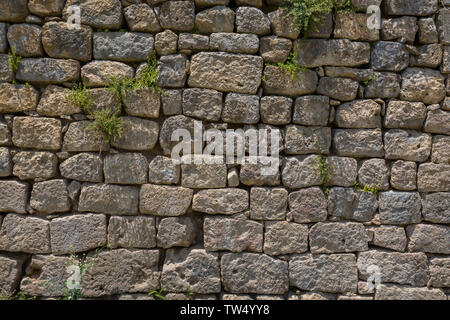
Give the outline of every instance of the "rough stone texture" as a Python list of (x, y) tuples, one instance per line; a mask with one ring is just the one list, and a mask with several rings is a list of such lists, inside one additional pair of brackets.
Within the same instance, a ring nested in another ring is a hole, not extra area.
[(51, 116), (49, 117), (58, 116), (63, 116), (75, 114), (81, 111), (79, 106), (75, 104), (71, 101), (69, 96), (70, 92), (69, 90), (59, 86), (50, 85), (46, 87), (37, 106), (36, 111), (42, 116)]
[(390, 181), (393, 188), (400, 190), (406, 191), (415, 190), (416, 186), (417, 166), (415, 162), (412, 162), (399, 160), (394, 162), (391, 169), (391, 179)]
[(152, 248), (156, 246), (156, 238), (155, 219), (152, 217), (123, 217), (115, 216), (110, 218), (108, 226), (108, 244), (113, 248), (123, 247), (124, 248)]
[(219, 189), (201, 190), (194, 195), (192, 205), (192, 209), (195, 211), (211, 214), (232, 214), (242, 212), (248, 209), (249, 205), (249, 196), (247, 191), (245, 190), (234, 188), (229, 188), (225, 189)]
[(191, 203), (193, 194), (193, 190), (182, 187), (166, 186), (162, 186), (147, 184), (141, 187), (139, 209), (141, 213), (158, 215), (159, 216), (179, 216), (185, 214)]
[[(443, 51), (439, 44), (431, 44), (429, 45), (424, 45), (417, 48), (418, 55), (411, 57), (411, 66), (420, 67), (424, 67), (435, 68), (440, 65), (443, 58)], [(444, 70), (446, 68), (445, 61), (442, 65), (442, 73), (445, 73)], [(444, 49), (444, 54), (446, 52)], [(443, 59), (446, 61), (446, 58)]]
[(308, 226), (282, 221), (280, 222), (266, 222), (265, 226), (264, 245), (264, 253), (271, 255), (278, 255), (296, 253), (302, 253), (308, 251)]
[(436, 225), (418, 224), (416, 225), (412, 225), (407, 227), (407, 233), (409, 240), (408, 247), (409, 251), (415, 252), (419, 251), (431, 253), (446, 254), (450, 253), (449, 241), (450, 243), (450, 227), (442, 225)]
[(450, 287), (450, 262), (449, 258), (431, 258), (430, 261), (430, 278), (429, 285), (436, 287)]
[(68, 195), (67, 186), (65, 181), (61, 179), (55, 179), (42, 182), (35, 183), (31, 192), (30, 205), (31, 208), (43, 213), (65, 212), (70, 210), (70, 204)]
[(399, 96), (401, 88), (400, 86), (401, 78), (399, 74), (388, 72), (374, 72), (375, 79), (368, 83), (365, 89), (365, 98), (396, 98)]
[(334, 253), (345, 252), (364, 251), (368, 249), (367, 234), (363, 224), (352, 222), (338, 223), (340, 222), (319, 222), (312, 227), (309, 232), (310, 250), (313, 253)]
[(126, 64), (120, 62), (108, 61), (93, 61), (81, 67), (81, 78), (84, 84), (88, 87), (94, 87), (103, 86), (107, 85), (111, 78), (115, 78), (118, 80), (122, 80), (125, 78), (132, 78), (134, 75), (134, 69)]
[(425, 44), (435, 43), (439, 41), (439, 38), (437, 28), (435, 23), (433, 19), (431, 18), (423, 18), (418, 21), (419, 33), (418, 31), (419, 42)]
[(0, 282), (0, 294), (4, 297), (8, 297), (13, 295), (20, 281), (22, 273), (22, 265), (23, 261), (15, 258), (11, 258), (6, 256), (1, 255), (0, 258), (1, 273)]
[(89, 126), (92, 122), (90, 121), (71, 122), (65, 134), (62, 147), (63, 150), (71, 152), (86, 152), (93, 151), (108, 150), (109, 146), (89, 130)]
[(95, 59), (100, 60), (111, 60), (133, 62), (140, 61), (144, 61), (149, 57), (150, 57), (153, 50), (154, 42), (153, 36), (145, 33), (113, 32), (109, 33), (99, 32), (93, 34), (93, 54)]
[(262, 36), (270, 33), (270, 21), (268, 17), (260, 10), (256, 8), (250, 7), (239, 7), (236, 11), (236, 31), (239, 33), (250, 33)]
[[(339, 105), (336, 111), (336, 123), (339, 127), (344, 128), (376, 128), (381, 127), (381, 106), (373, 100), (355, 100), (355, 101)], [(348, 90), (348, 87), (344, 88)]]
[(450, 223), (450, 193), (446, 192), (437, 192), (439, 193), (426, 194), (422, 202), (422, 212), (424, 220), (435, 223), (441, 223), (445, 224)]
[(50, 224), (50, 230), (52, 253), (57, 255), (62, 254), (68, 254), (86, 251), (90, 249), (104, 246), (106, 243), (106, 216), (97, 214), (87, 214), (85, 215), (76, 215), (53, 219)]
[(237, 254), (234, 253), (230, 254), (224, 254), (221, 259), (221, 273), (224, 289), (230, 292), (239, 293), (279, 294), (282, 294), (288, 291), (288, 263), (280, 260), (274, 259), (264, 254), (249, 253)]
[(358, 272), (356, 264), (356, 257), (352, 254), (313, 255), (309, 254), (304, 254), (292, 258), (289, 262), (289, 282), (290, 286), (294, 286), (302, 290), (315, 290), (333, 293), (356, 293), (357, 287)]
[(124, 16), (131, 31), (136, 32), (148, 32), (152, 33), (162, 31), (157, 17), (153, 9), (146, 4), (132, 4), (124, 9)]
[(105, 159), (104, 165), (105, 181), (108, 184), (143, 184), (147, 182), (148, 163), (146, 159), (142, 154), (136, 153), (121, 153), (123, 154), (108, 155)]
[(382, 133), (380, 129), (346, 129), (348, 130), (339, 129), (334, 131), (334, 135), (333, 140), (335, 151), (339, 156), (356, 157), (382, 157), (384, 154), (382, 137)]
[(295, 28), (293, 23), (293, 19), (285, 10), (279, 9), (280, 10), (273, 11), (268, 14), (268, 17), (270, 21), (273, 32), (276, 36), (292, 39), (294, 40), (298, 38), (299, 32)]
[(438, 71), (424, 68), (407, 68), (402, 75), (402, 86), (400, 96), (401, 100), (412, 101), (420, 101), (427, 104), (439, 103), (445, 96), (444, 78)]
[(415, 288), (404, 286), (393, 285), (389, 285), (381, 284), (380, 288), (376, 292), (375, 296), (375, 300), (446, 300), (447, 297), (444, 292), (438, 289), (422, 288)]
[(123, 117), (123, 133), (121, 137), (111, 142), (111, 146), (121, 149), (133, 151), (149, 150), (154, 148), (158, 140), (159, 126), (157, 122), (152, 121), (134, 117)]
[(16, 84), (2, 83), (0, 86), (0, 113), (17, 112), (24, 112), (31, 111), (35, 109), (38, 102), (38, 92), (33, 87)]
[(355, 99), (357, 95), (357, 91), (359, 86), (357, 82), (353, 80), (344, 78), (340, 78), (322, 77), (319, 82), (317, 89), (317, 93), (328, 96), (333, 99), (343, 101), (351, 101)]
[(199, 32), (203, 33), (224, 32), (233, 32), (235, 19), (235, 12), (229, 8), (224, 6), (216, 6), (211, 8), (204, 10), (198, 13), (195, 18), (195, 26)]
[(418, 223), (421, 219), (421, 200), (419, 194), (415, 192), (404, 192), (391, 191), (387, 192), (381, 192), (379, 195), (379, 211), (381, 223), (386, 224), (404, 225), (412, 223)]
[(427, 116), (426, 107), (423, 103), (419, 102), (395, 101), (390, 101), (387, 106), (387, 109), (384, 127), (391, 128), (412, 129), (419, 130), (422, 128), (426, 117)]
[(295, 222), (300, 223), (306, 223), (317, 222), (326, 220), (327, 214), (327, 200), (324, 194), (320, 188), (316, 187), (312, 187), (293, 192), (290, 193), (288, 198), (290, 211), (289, 214)]
[(6, 177), (12, 174), (12, 163), (10, 154), (8, 149), (1, 146), (0, 151), (0, 177)]
[(225, 33), (214, 33), (210, 35), (209, 42), (209, 48), (214, 51), (220, 51), (232, 53), (254, 54), (258, 51), (260, 44), (259, 45), (260, 40), (256, 35), (252, 34), (245, 34), (229, 33), (223, 32)]
[(293, 97), (313, 93), (316, 89), (318, 81), (317, 74), (311, 70), (302, 71), (298, 73), (293, 77), (287, 74), (279, 67), (271, 65), (267, 65), (264, 70), (264, 76), (263, 87), (266, 94), (281, 95), (285, 95)]
[(19, 0), (17, 1), (4, 1), (0, 2), (0, 21), (17, 22), (22, 22), (29, 13), (27, 6), (27, 0)]
[(0, 212), (7, 212), (26, 213), (26, 204), (28, 196), (28, 184), (14, 181), (0, 181)]
[(382, 226), (378, 227), (368, 228), (368, 233), (373, 235), (373, 239), (369, 242), (376, 246), (393, 250), (402, 252), (406, 249), (407, 241), (406, 234), (404, 228), (395, 226)]
[(424, 127), (424, 131), (437, 134), (443, 134), (450, 135), (450, 123), (449, 125), (450, 117), (450, 112), (441, 110), (432, 110), (428, 112)]
[(160, 14), (159, 16), (161, 27), (165, 29), (170, 29), (178, 31), (189, 31), (194, 28), (195, 6), (193, 1), (165, 1), (160, 8)]
[(227, 172), (225, 164), (219, 164), (207, 163), (203, 157), (200, 164), (190, 163), (192, 164), (182, 164), (181, 167), (182, 176), (181, 183), (182, 186), (188, 188), (200, 189), (217, 188), (223, 188), (226, 186), (227, 178)]
[(363, 162), (358, 172), (358, 178), (359, 182), (365, 185), (373, 186), (377, 188), (377, 190), (385, 190), (389, 189), (389, 170), (384, 159), (370, 159)]
[(289, 188), (302, 188), (312, 186), (317, 186), (321, 184), (321, 179), (320, 172), (316, 169), (319, 164), (319, 157), (314, 155), (309, 155), (311, 156), (285, 158), (285, 162), (282, 168), (282, 179), (283, 185)]
[(203, 228), (204, 232), (204, 246), (207, 251), (224, 251), (239, 252), (244, 251), (261, 252), (263, 249), (263, 224), (258, 222), (242, 218), (224, 217), (205, 217)]
[(169, 217), (161, 220), (158, 228), (158, 232), (157, 239), (158, 247), (166, 248), (175, 247), (188, 247), (195, 243), (196, 236), (197, 230), (197, 226), (194, 220), (190, 217)]
[(421, 133), (414, 131), (409, 131), (393, 129), (386, 132), (384, 138), (386, 158), (389, 159), (400, 159), (410, 161), (424, 162), (429, 156), (431, 152), (431, 148), (432, 140), (430, 134)]
[(67, 179), (76, 180), (86, 182), (103, 182), (103, 162), (101, 158), (95, 154), (85, 153), (81, 153), (69, 158), (60, 164), (59, 168), (62, 176)]
[(259, 97), (255, 95), (229, 93), (226, 96), (224, 108), (222, 112), (222, 121), (230, 123), (234, 123), (253, 124), (258, 123), (260, 115), (259, 108)]
[(252, 187), (250, 193), (250, 218), (257, 220), (280, 220), (284, 219), (286, 213), (287, 205), (287, 199), (288, 193), (286, 189), (282, 188), (270, 188)]
[(379, 31), (376, 29), (369, 29), (367, 20), (370, 16), (366, 14), (356, 13), (337, 13), (336, 18), (334, 32), (335, 38), (341, 38), (360, 41), (375, 41), (379, 40)]
[(155, 35), (155, 49), (156, 51), (160, 56), (173, 54), (176, 53), (177, 49), (178, 38), (177, 34), (176, 34), (170, 30), (166, 30), (164, 31), (159, 33)]
[[(386, 19), (382, 19), (381, 40), (400, 40), (401, 42), (414, 43), (416, 34), (420, 26), (420, 20), (419, 23), (419, 27), (417, 24), (417, 18), (405, 16), (405, 17)], [(419, 35), (420, 38), (420, 32)]]
[[(277, 125), (287, 124), (291, 121), (292, 111), (292, 99), (287, 97), (273, 96), (266, 96), (261, 98), (260, 105), (261, 121), (268, 124)], [(297, 116), (298, 122), (302, 122), (302, 117), (307, 117), (311, 114), (306, 113), (304, 116), (303, 113), (302, 111), (297, 111)], [(321, 117), (320, 113), (317, 117), (317, 119)], [(296, 106), (294, 110), (300, 109)], [(294, 119), (296, 117), (294, 112)], [(296, 103), (297, 106), (297, 100)], [(327, 115), (328, 118), (328, 112)]]
[(438, 10), (438, 0), (417, 0), (413, 2), (406, 0), (389, 0), (385, 3), (386, 13), (390, 15), (408, 15), (427, 16), (434, 13)]
[(18, 65), (18, 69), (16, 73), (16, 79), (25, 82), (40, 84), (61, 84), (61, 83), (77, 81), (79, 79), (80, 69), (80, 65), (78, 61), (74, 60), (55, 59), (47, 58), (27, 58), (20, 61)]
[(398, 43), (394, 42), (390, 42), (380, 41), (374, 47), (372, 51), (371, 60), (371, 65), (374, 70), (383, 71), (391, 71), (398, 72), (403, 70), (407, 68), (409, 64), (409, 53), (405, 48), (403, 44)]
[(192, 249), (187, 248), (183, 249), (168, 249), (161, 274), (161, 286), (167, 290), (173, 292), (186, 292), (186, 290), (191, 290), (194, 292), (203, 294), (220, 292), (221, 288), (219, 260), (217, 253), (209, 253), (202, 249)]
[(207, 121), (218, 121), (222, 112), (222, 93), (214, 90), (206, 89), (187, 89), (183, 91), (183, 113), (184, 115), (196, 118)]
[(179, 52), (185, 54), (189, 55), (193, 53), (205, 50), (209, 50), (209, 37), (204, 35), (191, 34), (187, 33), (180, 33), (178, 40), (178, 46)]
[(37, 57), (42, 56), (44, 52), (42, 47), (41, 40), (43, 33), (42, 28), (38, 26), (29, 24), (16, 24), (18, 25), (13, 25), (8, 28), (7, 38), (11, 48), (14, 47), (16, 54), (22, 57)]
[(417, 176), (417, 187), (420, 192), (431, 192), (450, 191), (450, 164), (442, 164), (427, 163), (419, 165)]
[(72, 5), (79, 3), (80, 13), (81, 13), (80, 20), (81, 24), (89, 25), (94, 28), (107, 29), (119, 29), (122, 23), (121, 1), (117, 0), (83, 0), (79, 1), (73, 0), (67, 0), (63, 13), (63, 18), (67, 19), (68, 15), (68, 8)]
[(158, 76), (156, 82), (158, 86), (170, 88), (176, 88), (183, 87), (186, 81), (187, 75), (189, 68), (187, 57), (183, 54), (176, 54), (174, 55), (169, 55), (161, 57), (158, 63)]
[(377, 196), (369, 192), (365, 192), (351, 188), (334, 187), (330, 189), (328, 199), (328, 211), (330, 215), (346, 219), (349, 219), (364, 222), (372, 219), (378, 207)]
[(19, 152), (12, 159), (14, 163), (13, 174), (18, 177), (22, 180), (32, 180), (34, 179), (39, 180), (48, 179), (54, 177), (56, 173), (57, 165), (58, 161), (56, 156), (52, 153), (48, 152)]
[(49, 118), (19, 117), (15, 117), (13, 124), (13, 135), (12, 140), (15, 146), (20, 147), (36, 149), (53, 150), (58, 150), (61, 145), (61, 122), (55, 119)]
[(178, 184), (180, 179), (180, 165), (176, 161), (166, 157), (161, 156), (157, 156), (149, 163), (149, 182), (156, 184)]

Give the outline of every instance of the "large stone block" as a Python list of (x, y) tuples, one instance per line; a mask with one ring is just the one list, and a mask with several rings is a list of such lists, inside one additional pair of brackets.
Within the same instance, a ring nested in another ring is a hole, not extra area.
[(17, 80), (41, 85), (52, 84), (60, 84), (79, 80), (80, 74), (80, 64), (78, 61), (70, 59), (35, 58), (27, 58), (21, 60), (18, 65), (18, 69), (16, 75)]
[(229, 93), (226, 95), (224, 108), (222, 112), (222, 119), (224, 122), (240, 124), (255, 124), (259, 122), (260, 116), (260, 100), (259, 96), (255, 95), (241, 94), (233, 93)]
[(381, 129), (336, 129), (334, 133), (333, 141), (334, 145), (334, 150), (339, 156), (363, 158), (370, 157), (383, 157), (384, 155), (382, 136)]
[(87, 184), (82, 187), (77, 210), (82, 211), (104, 213), (108, 213), (114, 215), (134, 215), (138, 213), (139, 193), (139, 189), (135, 187), (100, 184), (89, 185)]
[(435, 223), (441, 223), (446, 224), (450, 223), (450, 192), (439, 192), (425, 195), (422, 201), (422, 211), (424, 220), (429, 221)]
[(252, 187), (250, 193), (250, 218), (257, 220), (281, 220), (285, 218), (287, 206), (287, 201), (288, 193), (286, 189), (282, 188), (272, 188)]
[(161, 57), (158, 63), (158, 76), (156, 80), (156, 84), (161, 87), (170, 88), (180, 88), (184, 87), (187, 77), (189, 70), (189, 61), (184, 54), (174, 54), (172, 55), (168, 55)]
[(27, 6), (27, 0), (9, 1), (4, 0), (0, 2), (0, 20), (10, 22), (20, 22), (24, 20), (28, 16), (29, 12)]
[(160, 9), (160, 13), (159, 17), (161, 26), (164, 29), (170, 29), (178, 31), (189, 31), (194, 28), (195, 10), (195, 6), (193, 1), (165, 1), (162, 5)]
[(188, 188), (171, 186), (160, 186), (156, 185), (146, 184), (141, 187), (140, 194), (140, 201), (139, 208), (141, 213), (152, 214), (160, 216), (179, 216), (185, 214), (191, 203), (193, 194), (193, 190)]
[(28, 184), (20, 182), (14, 181), (0, 181), (0, 212), (6, 212), (27, 213), (26, 205), (28, 196)]
[(308, 251), (308, 228), (306, 225), (302, 225), (285, 221), (278, 222), (265, 222), (264, 247), (264, 253), (271, 255), (279, 255), (297, 253), (302, 253)]
[(25, 148), (49, 150), (58, 150), (61, 146), (61, 123), (58, 119), (48, 118), (24, 117), (15, 117), (13, 121), (13, 135), (12, 139), (15, 146)]
[(434, 13), (438, 10), (439, 6), (437, 0), (417, 0), (413, 1), (403, 0), (389, 0), (385, 2), (385, 9), (387, 14), (392, 15), (407, 15), (426, 16), (430, 15)]
[(45, 55), (41, 43), (42, 33), (42, 28), (36, 25), (28, 24), (12, 24), (8, 29), (7, 37), (10, 47), (15, 49), (17, 55), (24, 57), (37, 57)]
[(426, 163), (424, 164), (420, 164), (417, 175), (417, 184), (419, 192), (439, 192), (443, 191), (446, 192), (450, 191), (450, 164), (446, 164), (442, 163), (438, 164), (430, 163)]
[(22, 180), (42, 180), (51, 178), (55, 176), (57, 170), (58, 160), (56, 155), (50, 152), (38, 152), (24, 151), (16, 154), (13, 158), (14, 166), (13, 170), (13, 174), (18, 177)]
[(194, 195), (192, 205), (192, 209), (195, 211), (211, 214), (232, 214), (242, 212), (248, 209), (249, 203), (249, 196), (246, 190), (234, 188), (228, 188), (226, 189), (219, 189), (201, 190)]
[(114, 216), (109, 219), (108, 230), (108, 244), (113, 248), (123, 247), (124, 248), (152, 248), (156, 246), (156, 236), (155, 217), (149, 217), (138, 216), (134, 217), (126, 217)]
[(219, 121), (222, 111), (222, 106), (223, 94), (217, 91), (208, 89), (198, 89), (190, 88), (183, 90), (183, 96), (182, 100), (183, 108), (183, 113), (184, 115), (196, 118), (207, 121)]
[(336, 16), (336, 20), (335, 24), (334, 33), (335, 38), (340, 38), (359, 41), (366, 41), (370, 42), (379, 40), (379, 32), (376, 28), (370, 29), (369, 26), (368, 19), (370, 15), (359, 13), (349, 13), (346, 12), (342, 13), (338, 13)]
[(103, 162), (101, 158), (96, 154), (85, 153), (81, 153), (73, 156), (61, 163), (59, 167), (62, 177), (68, 179), (86, 182), (103, 182)]
[(257, 35), (251, 34), (224, 33), (214, 33), (210, 35), (209, 42), (209, 47), (211, 50), (218, 51), (233, 53), (254, 54), (258, 51), (260, 45), (260, 41)]
[(74, 14), (67, 10), (73, 5), (79, 4), (80, 12), (80, 20), (81, 24), (88, 25), (94, 28), (107, 29), (119, 29), (123, 21), (121, 2), (120, 0), (83, 0), (79, 1), (75, 0), (67, 0), (63, 12), (63, 17), (66, 21), (70, 14)]
[(427, 113), (426, 107), (423, 103), (419, 102), (395, 101), (390, 101), (387, 106), (385, 121), (384, 125), (388, 128), (393, 128), (410, 129), (421, 130), (423, 126)]
[(45, 89), (42, 95), (36, 110), (41, 116), (60, 117), (79, 113), (81, 112), (80, 107), (72, 102), (71, 99), (70, 90), (62, 87), (53, 85), (48, 85)]
[(404, 225), (413, 223), (417, 223), (421, 221), (421, 199), (419, 193), (415, 192), (405, 192), (389, 191), (379, 193), (379, 211), (381, 223), (385, 224)]
[(35, 183), (31, 192), (30, 205), (31, 208), (38, 211), (42, 213), (48, 213), (65, 212), (70, 210), (70, 204), (68, 192), (66, 182), (61, 179), (55, 179), (42, 182)]
[(19, 259), (0, 255), (0, 295), (3, 297), (8, 297), (13, 295), (20, 281), (22, 273), (22, 265), (23, 261)]
[(109, 145), (101, 139), (100, 140), (90, 128), (92, 121), (78, 121), (76, 122), (71, 122), (64, 136), (62, 147), (63, 151), (74, 152), (104, 151), (106, 151), (109, 149)]
[(365, 192), (351, 188), (334, 187), (330, 189), (328, 199), (328, 210), (330, 215), (342, 218), (364, 222), (369, 221), (373, 218), (378, 207), (377, 196), (369, 192)]
[(400, 159), (409, 161), (424, 162), (429, 158), (431, 152), (432, 140), (431, 135), (410, 130), (404, 130), (392, 129), (385, 133), (384, 139), (386, 158), (395, 160)]
[(159, 224), (158, 228), (157, 241), (158, 247), (166, 248), (177, 247), (188, 247), (195, 243), (196, 238), (198, 229), (196, 222), (192, 217), (182, 216), (184, 217), (173, 217), (163, 218)]
[(111, 141), (111, 145), (116, 148), (133, 151), (141, 151), (150, 150), (154, 148), (158, 142), (159, 126), (157, 122), (139, 118), (135, 117), (122, 117), (123, 123), (123, 133), (121, 137), (115, 140)]
[(426, 121), (425, 122), (424, 131), (429, 133), (440, 134), (450, 135), (450, 111), (446, 111), (438, 109), (436, 110), (432, 110), (428, 112)]
[(308, 223), (322, 221), (326, 220), (327, 216), (327, 199), (321, 189), (317, 187), (303, 189), (295, 192), (290, 193), (288, 198), (290, 211), (289, 214), (295, 222), (300, 223)]
[[(309, 126), (325, 126), (328, 124), (330, 113), (330, 101), (329, 97), (316, 95), (310, 95), (296, 98), (294, 106), (293, 117), (292, 123)], [(261, 101), (262, 102), (264, 98), (262, 98)]]
[(376, 290), (375, 300), (415, 300), (445, 300), (448, 298), (443, 291), (439, 289), (432, 289), (424, 287), (422, 288), (416, 288), (405, 286), (393, 285), (389, 285), (381, 284), (380, 288)]
[(225, 6), (214, 6), (214, 7), (201, 11), (196, 15), (195, 20), (195, 26), (200, 33), (228, 32), (233, 32), (234, 28), (235, 16), (235, 12), (229, 8)]
[(379, 41), (375, 45), (372, 49), (371, 58), (371, 65), (374, 70), (383, 71), (388, 71), (399, 72), (407, 68), (409, 64), (410, 57), (408, 52), (403, 44), (395, 42)]
[(292, 125), (286, 126), (285, 139), (285, 152), (288, 154), (307, 154), (325, 152), (323, 153), (328, 153), (331, 146), (331, 128), (327, 127), (311, 127)]
[(418, 224), (416, 225), (412, 225), (407, 227), (407, 233), (409, 240), (408, 247), (409, 251), (416, 252), (418, 251), (430, 253), (445, 254), (450, 254), (450, 227), (443, 225)]
[(182, 164), (181, 169), (182, 175), (181, 184), (183, 187), (200, 189), (215, 188), (225, 188), (227, 181), (227, 169), (225, 164), (207, 163), (205, 158), (203, 158), (202, 163), (198, 164), (193, 163), (187, 164)]
[(139, 153), (120, 153), (106, 156), (104, 164), (105, 179), (105, 183), (110, 184), (143, 184), (147, 182), (148, 163), (145, 157)]
[(336, 123), (338, 127), (345, 128), (377, 128), (381, 127), (381, 106), (373, 100), (355, 100), (355, 101), (339, 105), (336, 110)]
[(368, 228), (368, 232), (371, 236), (370, 244), (380, 247), (402, 252), (406, 250), (405, 249), (407, 244), (407, 239), (404, 227), (390, 226), (380, 226), (378, 227)]
[(263, 86), (265, 94), (284, 95), (293, 97), (313, 93), (316, 89), (318, 81), (317, 73), (308, 69), (299, 72), (292, 77), (291, 75), (284, 72), (280, 67), (272, 65), (267, 65), (264, 70), (264, 75)]
[(132, 78), (134, 75), (134, 68), (127, 65), (123, 63), (115, 61), (91, 61), (83, 66), (81, 69), (81, 77), (83, 84), (89, 87), (108, 86), (112, 79), (116, 79), (117, 81), (121, 81), (127, 78)]
[(93, 36), (93, 54), (95, 59), (100, 60), (113, 60), (125, 62), (132, 62), (145, 61), (152, 54), (154, 46), (154, 39), (151, 34), (141, 33), (119, 32), (103, 33), (105, 32), (96, 32)]
[(284, 164), (282, 168), (282, 181), (283, 185), (289, 188), (302, 188), (312, 186), (316, 186), (321, 185), (321, 177), (319, 169), (320, 160), (319, 156), (313, 155), (298, 157), (290, 157), (284, 159)]
[(439, 258), (437, 257), (430, 259), (430, 278), (429, 285), (436, 287), (443, 287), (447, 288), (450, 287), (450, 258)]
[(444, 82), (445, 78), (441, 75), (439, 71), (425, 68), (407, 68), (402, 74), (402, 86), (400, 94), (400, 99), (408, 101), (419, 101), (428, 104), (433, 104), (441, 102), (445, 96), (445, 87)]
[(271, 29), (270, 26), (270, 21), (268, 17), (259, 9), (251, 7), (238, 7), (236, 11), (236, 31), (239, 33), (246, 33), (255, 34), (261, 36), (269, 34)]

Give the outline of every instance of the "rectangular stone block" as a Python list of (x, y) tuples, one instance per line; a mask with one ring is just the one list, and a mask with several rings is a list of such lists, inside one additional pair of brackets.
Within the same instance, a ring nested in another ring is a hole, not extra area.
[(422, 288), (416, 288), (405, 286), (393, 285), (389, 285), (381, 284), (380, 288), (376, 290), (375, 300), (447, 300), (447, 297), (443, 291), (439, 289), (433, 289), (424, 287)]
[(0, 212), (6, 212), (27, 213), (26, 205), (28, 196), (28, 191), (29, 189), (28, 184), (14, 181), (0, 181)]
[(62, 126), (60, 120), (49, 118), (25, 117), (14, 117), (13, 124), (13, 135), (12, 140), (14, 145), (18, 147), (27, 148), (47, 150), (59, 150), (61, 147)]
[(93, 54), (95, 59), (100, 60), (113, 60), (125, 62), (132, 62), (145, 61), (152, 53), (154, 45), (154, 40), (152, 34), (141, 33), (119, 32), (111, 32), (107, 33), (103, 32), (97, 32), (93, 34)]
[(5, 298), (10, 296), (14, 294), (16, 290), (18, 284), (19, 284), (22, 273), (22, 265), (23, 261), (19, 259), (8, 257), (0, 254), (0, 296)]
[(249, 196), (246, 190), (234, 188), (228, 188), (224, 189), (218, 189), (202, 190), (196, 193), (193, 198), (192, 209), (195, 211), (211, 214), (233, 214), (245, 211), (249, 206)]
[(159, 216), (179, 216), (185, 214), (191, 204), (193, 194), (193, 190), (188, 188), (171, 186), (162, 186), (147, 184), (141, 186), (139, 209), (141, 213), (158, 215)]
[(73, 82), (79, 80), (80, 74), (80, 64), (78, 61), (69, 59), (34, 58), (33, 58), (26, 58), (28, 59), (23, 59), (19, 62), (18, 69), (16, 73), (16, 79), (26, 82), (44, 85), (47, 84), (61, 84), (67, 82)]
[(143, 217), (139, 216), (135, 217), (124, 217), (114, 216), (110, 218), (108, 226), (108, 243), (112, 248), (116, 248), (120, 247), (125, 248), (152, 248), (156, 246), (156, 238), (155, 217)]
[(312, 226), (309, 232), (309, 237), (310, 251), (313, 253), (329, 253), (352, 252), (364, 251), (368, 249), (368, 238), (366, 230), (363, 224), (352, 222), (319, 222)]

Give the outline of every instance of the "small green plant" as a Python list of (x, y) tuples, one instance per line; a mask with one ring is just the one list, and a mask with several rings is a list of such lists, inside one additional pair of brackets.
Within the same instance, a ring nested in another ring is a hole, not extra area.
[(376, 74), (375, 72), (369, 77), (370, 78), (364, 81), (364, 85), (366, 85), (366, 86), (376, 79)]
[(185, 293), (187, 299), (190, 300), (194, 300), (195, 298), (195, 293), (190, 290), (190, 288), (188, 288)]
[(278, 67), (286, 74), (290, 76), (293, 81), (294, 79), (300, 71), (305, 72), (306, 72), (307, 68), (298, 64), (298, 54), (297, 47), (293, 47), (295, 48), (290, 52), (286, 61), (277, 63), (275, 64), (270, 64)]
[(84, 84), (79, 83), (75, 83), (72, 88), (70, 92), (69, 99), (72, 103), (79, 107), (84, 112), (89, 113), (91, 110), (93, 106), (92, 96), (90, 91), (88, 90)]
[(18, 291), (14, 299), (17, 300), (34, 300), (37, 298), (33, 296), (28, 296), (22, 291)]
[(348, 11), (352, 8), (350, 0), (286, 0), (284, 4), (281, 7), (287, 11), (293, 18), (293, 22), (294, 26), (297, 31), (306, 33), (307, 30), (312, 27), (316, 28), (323, 23), (323, 19), (324, 15), (334, 12)]
[(360, 182), (355, 181), (354, 184), (354, 188), (361, 191), (365, 192), (369, 192), (375, 194), (377, 194), (379, 190), (380, 186), (378, 185), (362, 185), (358, 183)]
[(22, 57), (19, 55), (17, 55), (15, 47), (12, 47), (10, 52), (8, 54), (9, 57), (8, 62), (10, 70), (15, 73), (18, 69), (19, 63), (21, 61)]
[(123, 131), (123, 120), (119, 116), (119, 112), (110, 108), (104, 108), (106, 109), (96, 110), (92, 113), (94, 120), (88, 127), (89, 130), (93, 131), (96, 137), (103, 140), (104, 142), (108, 143), (122, 137)]
[(151, 291), (150, 290), (149, 295), (154, 297), (155, 299), (160, 300), (166, 300), (166, 299), (163, 293), (163, 289), (156, 290), (156, 289)]

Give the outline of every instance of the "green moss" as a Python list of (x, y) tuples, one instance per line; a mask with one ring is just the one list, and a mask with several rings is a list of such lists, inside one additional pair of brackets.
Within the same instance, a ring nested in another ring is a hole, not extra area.
[(10, 52), (8, 54), (9, 57), (8, 62), (10, 70), (15, 73), (16, 72), (17, 72), (19, 64), (22, 59), (23, 58), (19, 55), (17, 55), (15, 47), (12, 47)]
[(376, 74), (375, 72), (373, 73), (372, 74), (369, 79), (368, 79), (363, 82), (366, 86), (376, 79)]
[(361, 191), (365, 192), (369, 192), (375, 194), (377, 194), (379, 190), (380, 185), (362, 185), (355, 181), (354, 184), (354, 188)]

